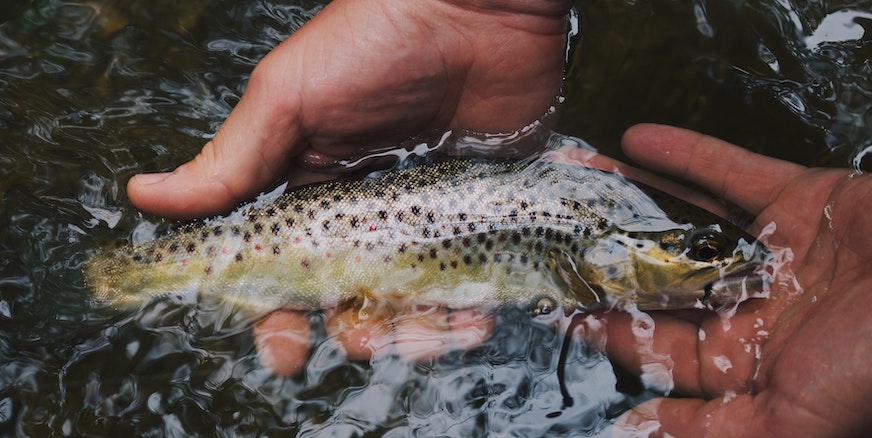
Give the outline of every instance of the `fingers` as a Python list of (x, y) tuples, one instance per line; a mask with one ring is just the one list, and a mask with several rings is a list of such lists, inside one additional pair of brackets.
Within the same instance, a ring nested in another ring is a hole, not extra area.
[(749, 394), (706, 401), (699, 399), (655, 399), (645, 402), (625, 413), (616, 421), (613, 431), (613, 437), (636, 437), (641, 436), (660, 437), (673, 436), (677, 438), (707, 436), (732, 437), (757, 436), (761, 432), (751, 420), (755, 418), (754, 401)]
[(720, 140), (687, 130), (659, 125), (638, 125), (629, 129), (623, 136), (623, 147), (626, 154), (640, 164), (653, 170), (666, 173), (699, 184), (716, 195), (736, 204), (755, 215), (772, 202), (786, 183), (806, 168), (799, 165), (753, 153)]
[(260, 362), (275, 374), (282, 375), (294, 375), (303, 369), (308, 358), (308, 353), (311, 340), (311, 330), (309, 321), (305, 313), (296, 311), (277, 311), (272, 313), (254, 327), (253, 332)]
[(300, 130), (293, 92), (283, 81), (290, 70), (269, 60), (269, 55), (253, 72), (245, 93), (236, 107), (215, 136), (193, 160), (168, 173), (135, 175), (128, 183), (127, 191), (132, 203), (141, 210), (163, 216), (181, 219), (201, 218), (229, 211), (243, 201), (251, 199), (262, 190), (286, 177), (291, 157), (299, 148)]
[(558, 162), (600, 169), (609, 172), (620, 174), (630, 179), (647, 185), (722, 216), (726, 216), (727, 212), (722, 203), (691, 188), (655, 175), (651, 173), (626, 164), (592, 151), (571, 147), (556, 150), (554, 154), (550, 155), (549, 159)]
[[(475, 348), (490, 336), (494, 325), (493, 312), (470, 309), (449, 309), (442, 307), (423, 307), (399, 313), (387, 312), (384, 308), (366, 310), (356, 307), (327, 315), (327, 331), (330, 338), (338, 342), (349, 358), (357, 360), (365, 360), (397, 354), (411, 361), (428, 361), (453, 350)], [(284, 375), (298, 374), (306, 365), (311, 341), (311, 327), (305, 312), (281, 310), (273, 313), (256, 325), (254, 331), (255, 341), (261, 363), (275, 374)]]

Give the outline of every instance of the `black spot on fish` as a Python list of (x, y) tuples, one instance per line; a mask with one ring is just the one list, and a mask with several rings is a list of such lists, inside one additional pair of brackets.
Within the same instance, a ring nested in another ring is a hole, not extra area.
[(477, 242), (480, 244), (484, 243), (487, 239), (487, 237), (486, 233), (478, 233), (476, 236)]
[(544, 235), (545, 231), (543, 227), (537, 227), (534, 234), (538, 237), (542, 237)]
[(223, 230), (221, 226), (215, 226), (212, 231), (215, 236), (220, 236), (223, 234)]
[(458, 262), (455, 260), (451, 260), (450, 263), (451, 268), (456, 269), (458, 266)]
[(597, 223), (597, 228), (600, 230), (604, 230), (606, 229), (608, 225), (608, 221), (604, 218), (598, 218)]
[(450, 239), (446, 239), (442, 241), (442, 246), (447, 249), (451, 247), (452, 243)]
[(502, 254), (498, 253), (497, 253), (493, 255), (493, 258), (494, 262), (498, 263), (502, 261)]
[(456, 236), (457, 236), (463, 233), (462, 232), (461, 228), (458, 226), (454, 226), (453, 229), (453, 235)]
[(530, 236), (532, 233), (532, 231), (530, 227), (523, 227), (521, 231), (522, 234), (526, 237), (526, 236)]
[(132, 258), (135, 262), (139, 262), (142, 261), (143, 258), (141, 254), (134, 254), (132, 257)]
[(235, 258), (236, 262), (241, 262), (243, 260), (243, 256), (242, 253), (236, 253)]
[(422, 254), (419, 254), (417, 258), (419, 262), (424, 262), (425, 258), (426, 257)]
[(325, 210), (327, 210), (329, 209), (331, 204), (330, 203), (328, 200), (322, 200), (320, 204), (321, 208)]
[(519, 258), (519, 260), (521, 263), (526, 265), (528, 262), (528, 255), (523, 253), (522, 253)]
[(366, 245), (366, 250), (368, 251), (372, 251), (375, 249), (375, 245), (371, 242), (368, 242)]
[(488, 258), (484, 253), (479, 253), (478, 255), (478, 259), (479, 263), (483, 264), (487, 262)]
[(211, 266), (207, 266), (204, 270), (204, 271), (206, 275), (210, 275), (213, 271), (212, 267)]
[(357, 248), (359, 248), (361, 244), (361, 242), (360, 240), (356, 240), (353, 242), (353, 246)]
[(446, 266), (444, 262), (440, 262), (439, 267), (441, 272), (446, 270)]
[(215, 247), (211, 245), (207, 247), (207, 256), (211, 257), (215, 255), (216, 251)]
[(407, 250), (407, 246), (405, 243), (401, 243), (398, 248), (398, 252), (402, 254), (404, 254)]
[(268, 208), (265, 212), (267, 216), (272, 217), (276, 216), (276, 212), (275, 208)]
[(477, 228), (476, 224), (471, 222), (467, 225), (468, 232), (475, 232)]
[(304, 210), (304, 206), (300, 203), (298, 203), (294, 205), (294, 211), (298, 213), (302, 213)]
[(239, 236), (241, 232), (239, 227), (237, 226), (233, 226), (231, 229), (231, 234), (234, 236)]
[(262, 223), (259, 222), (254, 224), (253, 229), (255, 233), (255, 234), (259, 234), (263, 231), (263, 227), (264, 228)]
[(545, 232), (544, 237), (549, 240), (550, 240), (553, 238), (554, 234), (554, 230), (550, 228), (548, 228)]
[(512, 242), (516, 245), (520, 244), (521, 240), (521, 234), (517, 232), (513, 232), (512, 235)]
[(168, 250), (171, 253), (175, 253), (178, 249), (178, 244), (174, 242), (170, 244)]
[(465, 255), (463, 258), (463, 260), (464, 264), (469, 265), (472, 263), (472, 260), (470, 255)]
[(281, 253), (281, 249), (280, 246), (276, 245), (273, 248), (273, 254), (278, 255)]
[(494, 244), (492, 240), (491, 239), (487, 239), (485, 243), (485, 246), (486, 250), (490, 250), (492, 249)]
[(529, 204), (525, 201), (521, 201), (519, 205), (519, 206), (521, 209), (522, 210), (526, 210), (529, 206)]
[(309, 269), (310, 265), (308, 259), (303, 259), (301, 262), (301, 266), (305, 267), (303, 268)]
[(386, 263), (386, 264), (391, 262), (392, 260), (392, 259), (389, 255), (385, 255), (383, 258), (383, 262)]
[(431, 211), (427, 213), (426, 218), (429, 223), (434, 223), (436, 219), (435, 218), (435, 213)]
[(382, 220), (386, 220), (388, 218), (388, 214), (387, 211), (381, 210), (377, 213), (378, 218)]
[(200, 238), (201, 242), (205, 242), (208, 238), (209, 236), (209, 232), (206, 230), (205, 230), (200, 233)]
[(411, 207), (411, 211), (413, 215), (418, 216), (421, 214), (421, 207), (416, 205)]
[(189, 243), (186, 249), (188, 253), (193, 253), (196, 249), (196, 245), (193, 243)]
[(350, 221), (350, 224), (352, 228), (356, 228), (359, 227), (360, 223), (359, 217), (353, 216)]
[(579, 247), (577, 243), (575, 242), (574, 241), (571, 245), (570, 249), (572, 253), (574, 253), (578, 252)]
[(467, 214), (465, 213), (459, 213), (458, 216), (459, 220), (462, 221), (466, 221), (467, 217)]
[(277, 222), (276, 222), (271, 225), (271, 230), (273, 234), (277, 236), (278, 235), (280, 234), (281, 228), (280, 224)]
[(542, 254), (543, 250), (544, 250), (544, 246), (541, 241), (537, 241), (534, 246), (534, 249), (537, 254)]
[(330, 220), (324, 220), (322, 223), (322, 227), (325, 231), (329, 231), (330, 227)]
[(404, 213), (402, 211), (398, 211), (395, 216), (397, 222), (403, 222), (404, 217)]
[(563, 234), (559, 231), (555, 231), (554, 236), (553, 234), (553, 239), (555, 242), (559, 242), (563, 240)]
[(243, 236), (243, 240), (246, 242), (250, 242), (252, 238), (252, 236), (250, 232), (246, 231)]
[(435, 248), (431, 248), (429, 252), (429, 255), (431, 259), (436, 259), (438, 255), (437, 251)]
[(314, 210), (309, 210), (309, 211), (307, 215), (310, 220), (314, 220), (316, 216), (316, 214)]
[(286, 218), (285, 221), (286, 226), (290, 228), (294, 226), (295, 222), (296, 221), (292, 218)]
[(471, 246), (471, 240), (469, 237), (465, 237), (462, 239), (462, 243), (463, 247), (467, 248)]

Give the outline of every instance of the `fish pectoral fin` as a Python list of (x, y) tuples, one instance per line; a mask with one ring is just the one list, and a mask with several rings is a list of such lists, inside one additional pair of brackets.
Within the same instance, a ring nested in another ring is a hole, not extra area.
[(599, 307), (605, 303), (605, 295), (603, 290), (599, 286), (588, 281), (580, 271), (581, 267), (576, 264), (569, 254), (556, 250), (551, 250), (549, 254), (550, 262), (555, 279), (561, 282), (565, 288), (567, 297), (575, 302), (575, 306), (567, 305), (565, 309), (568, 314), (576, 310), (573, 306), (581, 310), (588, 310), (591, 308)]

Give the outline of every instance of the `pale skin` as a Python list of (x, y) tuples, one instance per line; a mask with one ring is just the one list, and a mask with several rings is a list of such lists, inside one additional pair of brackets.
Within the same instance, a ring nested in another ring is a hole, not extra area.
[[(676, 392), (687, 397), (650, 400), (622, 416), (616, 429), (680, 436), (856, 436), (872, 427), (872, 366), (872, 323), (866, 315), (872, 304), (872, 224), (866, 211), (872, 207), (872, 181), (868, 175), (855, 175), (844, 169), (813, 169), (757, 155), (712, 138), (674, 128), (644, 124), (627, 131), (623, 144), (626, 154), (644, 167), (690, 181), (742, 207), (757, 218), (749, 230), (756, 234), (771, 222), (777, 226), (767, 243), (794, 253), (788, 270), (780, 270), (770, 299), (744, 302), (729, 321), (729, 330), (717, 314), (680, 315), (652, 312), (653, 335), (647, 352), (632, 331), (633, 318), (622, 312), (596, 314), (606, 328), (582, 330), (586, 341), (603, 346), (610, 358), (637, 372), (657, 361), (670, 369)], [(127, 190), (137, 208), (171, 217), (199, 217), (224, 212), (282, 178), (298, 183), (331, 177), (322, 169), (336, 159), (361, 153), (430, 129), (465, 128), (485, 132), (508, 132), (537, 119), (551, 102), (560, 85), (565, 14), (569, 1), (475, 1), (403, 0), (336, 0), (259, 64), (240, 103), (201, 154), (171, 174), (136, 176)], [(488, 337), (494, 320), (488, 311), (424, 308), (384, 310), (363, 321), (353, 309), (328, 311), (326, 324), (351, 358), (362, 358), (395, 352), (415, 360), (426, 360), (454, 348), (470, 348)], [(304, 367), (310, 345), (309, 322), (305, 314), (280, 311), (256, 325), (255, 334), (262, 361), (277, 373), (292, 374)], [(565, 159), (599, 167), (616, 167), (650, 183), (658, 180), (600, 157), (569, 155)]]

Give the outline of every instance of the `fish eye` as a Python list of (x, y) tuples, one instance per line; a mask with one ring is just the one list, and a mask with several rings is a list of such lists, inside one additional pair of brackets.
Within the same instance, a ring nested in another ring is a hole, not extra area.
[(694, 260), (704, 262), (711, 262), (724, 257), (727, 245), (725, 239), (719, 234), (710, 229), (706, 229), (695, 232), (690, 236), (687, 256)]

